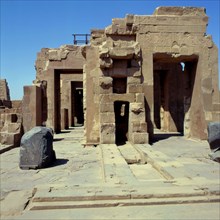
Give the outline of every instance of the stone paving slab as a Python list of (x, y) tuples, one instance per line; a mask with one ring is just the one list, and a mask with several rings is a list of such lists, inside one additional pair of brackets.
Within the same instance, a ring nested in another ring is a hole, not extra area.
[(220, 196), (219, 185), (216, 185), (209, 188), (205, 188), (193, 186), (177, 186), (171, 185), (160, 187), (156, 187), (152, 186), (147, 188), (143, 183), (142, 185), (112, 186), (102, 185), (104, 186), (78, 187), (70, 187), (62, 188), (64, 187), (37, 188), (32, 201), (67, 201), (96, 200), (118, 199), (143, 198), (162, 198), (179, 197), (183, 197), (213, 195)]
[(220, 212), (218, 203), (202, 203), (196, 204), (174, 204), (164, 205), (134, 206), (118, 206), (114, 207), (92, 208), (85, 208), (73, 209), (43, 210), (27, 212), (20, 216), (5, 218), (3, 219), (30, 220), (44, 219), (51, 220), (64, 220), (62, 219), (70, 220), (77, 219), (82, 220), (113, 219), (117, 220), (121, 219), (144, 219), (142, 220), (150, 219), (177, 220), (184, 220), (188, 219), (195, 220), (219, 220)]
[(220, 201), (219, 197), (213, 196), (199, 196), (201, 197), (196, 196), (190, 196), (192, 197), (187, 197), (165, 198), (160, 198), (138, 199), (126, 199), (128, 200), (121, 199), (113, 200), (115, 199), (107, 200), (101, 200), (79, 201), (74, 201), (42, 202), (33, 202), (29, 208), (30, 211), (41, 210), (67, 209), (90, 208), (116, 207), (117, 206), (146, 206), (155, 205), (182, 204), (204, 203), (219, 203)]
[(103, 170), (105, 181), (106, 183), (123, 184), (131, 184), (136, 182), (137, 181), (135, 177), (131, 171), (127, 163), (120, 153), (117, 146), (114, 144), (106, 144), (104, 145), (100, 145), (100, 148), (102, 152)]
[[(182, 156), (180, 160), (174, 153), (169, 156), (160, 151), (156, 148), (155, 148), (150, 145), (137, 145), (135, 146), (144, 153), (147, 162), (151, 164), (153, 168), (157, 170), (162, 176), (168, 180), (175, 180), (175, 182), (180, 182), (181, 185), (187, 184), (185, 185), (192, 184), (190, 185), (196, 184), (200, 185), (219, 184), (220, 174), (220, 168), (219, 164), (206, 158), (200, 159), (200, 156), (184, 157)], [(163, 148), (168, 147), (164, 143)], [(204, 150), (201, 145), (201, 151)], [(186, 145), (187, 143), (185, 140), (184, 144)], [(194, 144), (196, 148), (196, 144), (194, 143)], [(176, 149), (178, 151), (182, 151), (177, 149)]]
[[(208, 157), (208, 150), (206, 144), (189, 140), (172, 138), (168, 140), (164, 140), (156, 143), (152, 146), (146, 145), (142, 145), (138, 151), (141, 155), (141, 159), (148, 161), (148, 164), (127, 164), (116, 145), (103, 145), (95, 147), (83, 148), (83, 128), (75, 128), (62, 134), (55, 135), (54, 148), (58, 159), (54, 165), (48, 168), (39, 170), (20, 170), (18, 166), (19, 162), (19, 148), (12, 149), (1, 154), (0, 168), (1, 176), (1, 206), (7, 207), (8, 199), (16, 198), (14, 191), (23, 194), (24, 198), (21, 202), (18, 198), (17, 203), (14, 208), (16, 215), (21, 214), (22, 209), (30, 200), (30, 206), (32, 199), (26, 193), (27, 191), (40, 198), (44, 198), (50, 191), (55, 198), (66, 200), (66, 198), (87, 198), (88, 201), (112, 200), (133, 199), (140, 199), (152, 198), (157, 195), (162, 200), (165, 198), (184, 198), (185, 192), (188, 197), (198, 196), (197, 201), (206, 202), (205, 197), (216, 196), (212, 201), (218, 201), (220, 189), (220, 171), (220, 167), (218, 163), (211, 161)], [(24, 219), (31, 214), (24, 212)], [(123, 204), (133, 204), (127, 201)], [(115, 205), (120, 205), (116, 200)], [(143, 205), (147, 202), (143, 200)], [(0, 218), (7, 217), (3, 215)], [(7, 209), (3, 212), (7, 213)]]

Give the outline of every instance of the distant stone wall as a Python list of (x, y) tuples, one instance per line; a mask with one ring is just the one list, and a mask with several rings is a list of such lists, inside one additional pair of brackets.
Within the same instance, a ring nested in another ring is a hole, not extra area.
[(3, 100), (10, 101), (10, 94), (7, 81), (5, 80), (7, 79), (0, 79), (0, 100)]
[(23, 133), (22, 125), (21, 104), (21, 100), (17, 100), (11, 101), (10, 98), (10, 92), (6, 79), (1, 79), (0, 82), (0, 144), (7, 145), (19, 146), (20, 144), (20, 140)]

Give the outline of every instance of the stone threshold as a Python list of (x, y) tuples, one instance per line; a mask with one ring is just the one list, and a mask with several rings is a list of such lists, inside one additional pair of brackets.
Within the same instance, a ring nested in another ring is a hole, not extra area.
[(87, 208), (109, 207), (124, 206), (144, 206), (153, 205), (182, 204), (203, 203), (207, 203), (211, 202), (213, 203), (220, 202), (220, 191), (215, 189), (215, 187), (209, 190), (200, 188), (201, 189), (196, 189), (192, 187), (175, 187), (151, 187), (150, 189), (145, 187), (110, 187), (78, 188), (66, 189), (62, 188), (58, 189), (38, 189), (32, 199), (29, 205), (26, 210), (41, 210), (64, 209)]

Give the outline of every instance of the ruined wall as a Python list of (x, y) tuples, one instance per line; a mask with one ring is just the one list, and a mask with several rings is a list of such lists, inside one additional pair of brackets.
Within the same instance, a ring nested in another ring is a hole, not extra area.
[(0, 79), (0, 108), (6, 108), (4, 107), (11, 108), (10, 93), (7, 81), (5, 80), (7, 79)]
[(8, 84), (6, 80), (7, 79), (0, 79), (0, 100), (5, 100), (10, 101), (10, 96)]
[[(57, 132), (84, 121), (86, 144), (113, 143), (120, 142), (120, 131), (124, 140), (133, 143), (145, 143), (153, 136), (156, 129), (165, 132), (179, 132), (188, 137), (207, 139), (207, 122), (220, 120), (219, 110), (220, 106), (218, 83), (218, 50), (212, 40), (211, 36), (206, 35), (206, 27), (209, 21), (204, 8), (182, 7), (158, 7), (152, 15), (143, 16), (137, 15), (128, 15), (124, 18), (119, 18), (112, 19), (112, 24), (103, 30), (92, 30), (90, 45), (82, 46), (64, 45), (56, 49), (44, 48), (37, 54), (36, 67), (36, 79), (33, 86), (39, 87), (41, 95), (41, 115), (40, 124), (53, 128)], [(83, 108), (80, 102), (82, 89), (83, 91)], [(81, 108), (75, 107), (75, 102), (80, 103)], [(84, 111), (84, 117), (78, 113)], [(30, 94), (24, 99), (29, 100)]]
[[(144, 99), (141, 66), (141, 54), (140, 45), (135, 41), (136, 36), (133, 34), (127, 36), (103, 35), (102, 42), (100, 35), (101, 31), (93, 31), (92, 35), (91, 46), (87, 48), (86, 55), (85, 75), (86, 77), (85, 82), (86, 92), (85, 96), (86, 102), (86, 139), (88, 144), (99, 144), (97, 143), (110, 144), (115, 143), (119, 144), (122, 142), (129, 141), (132, 143), (144, 143), (148, 142), (147, 127), (145, 120), (145, 114)], [(121, 22), (121, 19), (115, 19), (114, 22)]]
[[(207, 123), (210, 121), (219, 120), (219, 112), (218, 65), (218, 50), (212, 40), (211, 36), (206, 34), (206, 27), (208, 23), (208, 19), (204, 8), (180, 7), (161, 7), (156, 9), (153, 15), (149, 16), (128, 15), (123, 19), (113, 19), (112, 24), (103, 30), (94, 30), (92, 33), (91, 46), (87, 47), (86, 54), (85, 76), (86, 130), (87, 143), (114, 143), (116, 124), (115, 111), (112, 105), (115, 101), (126, 101), (130, 103), (131, 115), (133, 106), (144, 109), (145, 117), (137, 118), (141, 125), (135, 126), (144, 129), (137, 132), (145, 134), (146, 128), (151, 137), (159, 120), (164, 131), (171, 132), (175, 131), (182, 132), (187, 136), (202, 139), (207, 139)], [(124, 91), (125, 94), (115, 94), (114, 87), (115, 86)], [(158, 90), (164, 91), (160, 98), (165, 99), (158, 104)], [(102, 133), (104, 138), (109, 137), (107, 141), (102, 139)], [(142, 97), (143, 93), (143, 100), (139, 101), (138, 97)], [(137, 142), (138, 140), (133, 141), (128, 133), (130, 141)], [(129, 127), (132, 119), (129, 117)], [(134, 130), (129, 128), (129, 132)], [(154, 110), (155, 106), (158, 110)]]
[(20, 140), (23, 133), (22, 121), (21, 110), (21, 100), (15, 100), (11, 101), (10, 98), (10, 92), (6, 79), (2, 79), (4, 80), (0, 80), (0, 143), (6, 145), (20, 146)]
[[(44, 48), (38, 53), (36, 63), (35, 65), (36, 69), (36, 79), (34, 83), (41, 84), (42, 92), (42, 125), (47, 126), (53, 128), (58, 133), (61, 129), (61, 118), (63, 118), (63, 109), (67, 109), (69, 115), (70, 121), (71, 119), (71, 111), (69, 101), (70, 94), (68, 95), (70, 92), (71, 82), (78, 81), (82, 81), (84, 59), (81, 52), (82, 48), (79, 46), (68, 45), (64, 45), (59, 48)], [(71, 121), (69, 123), (71, 125)]]

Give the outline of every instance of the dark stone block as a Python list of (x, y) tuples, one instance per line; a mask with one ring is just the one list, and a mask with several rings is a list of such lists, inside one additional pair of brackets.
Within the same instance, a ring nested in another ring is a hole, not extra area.
[(44, 168), (50, 166), (56, 159), (55, 152), (53, 149), (53, 133), (52, 129), (38, 126), (33, 128), (22, 136), (20, 150), (20, 168), (23, 169), (31, 169)]
[(220, 122), (210, 122), (208, 125), (208, 140), (211, 150), (215, 152), (216, 151), (220, 150)]
[(216, 151), (209, 154), (209, 155), (211, 159), (212, 160), (217, 162), (220, 163), (220, 151)]

